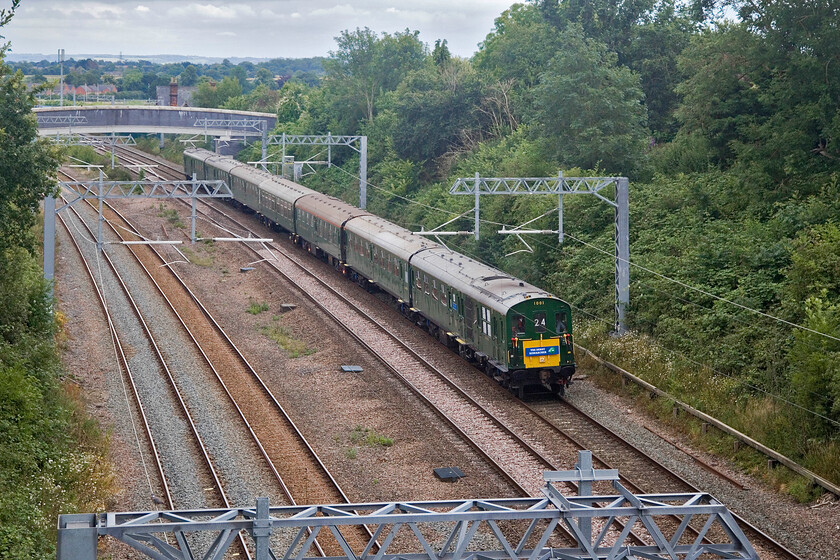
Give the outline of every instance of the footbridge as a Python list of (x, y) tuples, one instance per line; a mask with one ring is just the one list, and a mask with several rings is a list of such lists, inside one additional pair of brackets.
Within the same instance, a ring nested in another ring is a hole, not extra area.
[(273, 129), (276, 123), (276, 115), (268, 113), (190, 107), (109, 105), (102, 106), (43, 107), (34, 109), (38, 122), (39, 136), (51, 136), (81, 133), (88, 134), (129, 134), (133, 133), (206, 135), (225, 138), (259, 137), (265, 139), (267, 133)]

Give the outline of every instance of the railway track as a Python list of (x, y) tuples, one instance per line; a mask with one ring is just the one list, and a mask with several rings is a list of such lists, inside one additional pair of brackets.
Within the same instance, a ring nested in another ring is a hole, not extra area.
[[(318, 285), (309, 285), (301, 293), (347, 329), (347, 333), (374, 355), (433, 410), (471, 441), (472, 445), (527, 494), (538, 495), (542, 471), (569, 469), (568, 459), (584, 448), (593, 450), (598, 468), (616, 468), (616, 447), (620, 448), (622, 458), (622, 483), (635, 493), (664, 492), (694, 492), (699, 491), (644, 454), (647, 462), (635, 461), (640, 452), (568, 403), (553, 403), (566, 412), (566, 418), (552, 419), (512, 397), (495, 383), (487, 382), (481, 401), (393, 334), (384, 324), (389, 324), (387, 318), (372, 316), (319, 274), (310, 271), (309, 264), (274, 243), (270, 249), (249, 248), (259, 260), (265, 262), (292, 283), (302, 285), (302, 275)], [(759, 545), (763, 558), (796, 558), (754, 528), (749, 534), (754, 542), (767, 542), (766, 550)], [(364, 318), (367, 325), (348, 324), (346, 312), (339, 310), (336, 300)], [(276, 255), (281, 255), (294, 265), (295, 273), (280, 265)], [(613, 453), (605, 453), (611, 446), (598, 444), (597, 433), (612, 443)], [(248, 229), (225, 212), (220, 213), (243, 231)], [(375, 330), (378, 336), (366, 339), (357, 333)], [(659, 475), (645, 485), (637, 480), (649, 480), (650, 472)], [(584, 444), (578, 434), (587, 434), (591, 435)], [(575, 431), (564, 430), (561, 425), (575, 426)], [(396, 358), (402, 350), (408, 357)], [(576, 491), (578, 487), (569, 483), (570, 490)], [(625, 469), (627, 464), (636, 466), (632, 469)], [(609, 488), (602, 486), (604, 492), (609, 494)]]
[[(131, 246), (130, 251), (166, 301), (188, 335), (194, 342), (256, 444), (282, 491), (290, 503), (345, 503), (349, 501), (335, 480), (275, 397), (198, 299), (174, 273), (160, 266), (164, 262), (154, 249), (148, 246)], [(328, 535), (315, 542), (319, 554), (332, 556), (343, 554), (340, 545), (332, 536)], [(371, 534), (365, 530), (354, 527), (346, 538), (354, 550), (362, 550), (368, 543)], [(126, 225), (113, 230), (123, 240), (125, 230), (134, 230), (131, 222), (111, 207), (106, 207), (107, 222), (121, 222)]]
[[(568, 458), (575, 455), (570, 451), (587, 448), (593, 450), (598, 468), (620, 468), (623, 484), (635, 492), (693, 492), (698, 490), (647, 455), (636, 449), (568, 403), (555, 403), (540, 410), (514, 399), (493, 383), (484, 384), (491, 389), (479, 393), (474, 397), (381, 325), (390, 321), (380, 315), (373, 317), (367, 311), (356, 310), (364, 317), (370, 328), (389, 339), (389, 344), (402, 348), (409, 361), (398, 370), (412, 371), (420, 367), (425, 371), (411, 379), (396, 372), (416, 392), (420, 392), (434, 409), (442, 400), (439, 395), (458, 395), (456, 404), (443, 403), (441, 415), (451, 417), (452, 425), (472, 424), (474, 429), (459, 430), (474, 441), (474, 447), (484, 453), (490, 461), (514, 465), (519, 474), (507, 474), (523, 491), (533, 494), (542, 470), (568, 468)], [(308, 267), (278, 245), (273, 243), (271, 250), (255, 250), (256, 254), (278, 270), (276, 254), (283, 254), (296, 267), (297, 275), (279, 271), (296, 284), (302, 274), (348, 306), (359, 308), (332, 285), (308, 271)], [(741, 524), (763, 558), (797, 558), (795, 555), (740, 518)], [(384, 355), (378, 349), (382, 344), (381, 338), (373, 343), (362, 341), (355, 333), (358, 329), (349, 329), (350, 334), (386, 363), (392, 361), (393, 350), (388, 348)], [(210, 205), (243, 232), (249, 229), (229, 215)], [(317, 294), (310, 298), (317, 303), (324, 297)], [(322, 306), (323, 312), (336, 316), (333, 311)], [(344, 324), (345, 320), (337, 317), (338, 322)], [(174, 177), (181, 177), (175, 169)]]
[[(139, 307), (131, 296), (131, 291), (108, 254), (103, 252), (102, 257), (125, 297), (136, 319), (137, 325), (150, 345), (160, 377), (165, 380), (176, 404), (174, 416), (189, 426), (189, 438), (185, 438), (196, 455), (200, 456), (205, 470), (199, 487), (212, 490), (217, 495), (206, 503), (206, 507), (231, 506), (222, 482), (197, 427), (192, 414), (179, 389), (155, 336), (148, 326)], [(153, 501), (170, 509), (184, 508), (195, 504), (178, 503), (173, 498), (167, 473), (155, 440), (155, 436), (146, 411), (146, 405), (126, 352), (126, 345), (112, 318), (103, 292), (91, 267), (85, 252), (74, 234), (82, 233), (72, 229), (63, 216), (58, 215), (80, 257), (91, 280), (101, 308), (107, 319), (121, 369), (132, 390), (132, 394), (141, 420), (164, 498), (152, 497)], [(69, 210), (91, 237), (96, 235), (77, 208), (71, 206)], [(247, 558), (252, 558), (243, 537), (240, 533), (237, 537), (239, 551)], [(160, 406), (160, 401), (151, 406)]]

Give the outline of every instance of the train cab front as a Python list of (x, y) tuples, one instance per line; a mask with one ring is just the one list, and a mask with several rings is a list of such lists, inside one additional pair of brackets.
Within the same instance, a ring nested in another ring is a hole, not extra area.
[(544, 390), (562, 396), (571, 382), (576, 367), (575, 362), (570, 308), (565, 302), (551, 298), (536, 298), (521, 302), (512, 309), (508, 316), (510, 328), (509, 363), (509, 384), (512, 390), (520, 395), (531, 389)]

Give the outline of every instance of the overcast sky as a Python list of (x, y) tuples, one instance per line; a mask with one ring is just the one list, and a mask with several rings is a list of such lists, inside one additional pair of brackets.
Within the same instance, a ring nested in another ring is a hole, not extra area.
[[(394, 32), (406, 29), (419, 30), (421, 40), (431, 46), (437, 38), (446, 39), (453, 54), (469, 57), (492, 28), (494, 19), (512, 4), (514, 0), (360, 0), (352, 1), (330, 0), (220, 1), (212, 0), (116, 0), (105, 2), (81, 0), (23, 0), (14, 18), (0, 33), (12, 44), (12, 53), (55, 53), (60, 47), (65, 49), (67, 58), (80, 53), (141, 54), (176, 54), (221, 57), (256, 57), (263, 58), (320, 56), (336, 48), (334, 39), (342, 30), (368, 27), (377, 32)], [(5, 8), (10, 4), (9, 0), (0, 0), (0, 7)]]

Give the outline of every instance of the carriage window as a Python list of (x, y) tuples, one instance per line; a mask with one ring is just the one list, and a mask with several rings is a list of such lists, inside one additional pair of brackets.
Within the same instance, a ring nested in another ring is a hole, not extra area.
[(420, 289), (422, 288), (421, 277), (419, 270), (418, 272), (415, 272), (415, 276), (416, 286), (419, 290)]
[(424, 291), (427, 296), (429, 293), (429, 285), (428, 278), (424, 273)]
[(489, 308), (482, 307), (481, 309), (482, 313), (481, 317), (482, 321), (482, 330), (488, 337), (492, 336), (491, 316), (491, 312)]
[(546, 312), (535, 312), (533, 320), (534, 328), (535, 332), (539, 333), (546, 332)]
[(565, 333), (567, 330), (565, 313), (561, 312), (555, 313), (555, 333), (560, 334)]
[(435, 279), (433, 279), (432, 288), (432, 297), (436, 300), (438, 299), (437, 288), (437, 284)]

